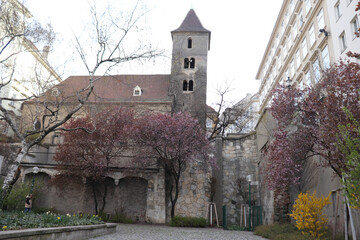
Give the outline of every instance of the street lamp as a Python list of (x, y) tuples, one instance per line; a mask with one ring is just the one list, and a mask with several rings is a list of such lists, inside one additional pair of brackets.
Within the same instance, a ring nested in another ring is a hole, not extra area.
[(31, 187), (30, 194), (32, 194), (34, 187), (35, 179), (35, 175), (39, 172), (39, 168), (38, 167), (34, 167), (33, 170), (33, 174), (32, 183)]
[(249, 222), (248, 220), (249, 226), (249, 231), (251, 231), (251, 187), (252, 175), (247, 175), (247, 177), (246, 178), (249, 183)]

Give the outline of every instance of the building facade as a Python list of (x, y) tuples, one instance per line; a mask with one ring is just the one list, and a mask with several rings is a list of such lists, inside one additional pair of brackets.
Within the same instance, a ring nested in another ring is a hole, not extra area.
[[(175, 112), (189, 112), (199, 120), (200, 124), (205, 128), (207, 110), (213, 110), (206, 105), (207, 63), (207, 53), (210, 47), (210, 32), (203, 27), (194, 10), (191, 9), (188, 13), (180, 27), (170, 33), (173, 39), (172, 69), (171, 74), (159, 75), (128, 75), (94, 76), (98, 79), (94, 84), (94, 90), (85, 106), (76, 116), (80, 116), (93, 113), (109, 106), (132, 108), (139, 116), (144, 112), (157, 112), (168, 114)], [(169, 202), (166, 196), (167, 184), (165, 172), (158, 164), (140, 170), (125, 164), (132, 161), (131, 151), (125, 156), (121, 156), (116, 160), (117, 165), (112, 167), (112, 173), (107, 176), (108, 185), (108, 192), (105, 212), (111, 214), (122, 213), (135, 221), (157, 223), (164, 223), (169, 220)], [(32, 170), (34, 166), (39, 166), (39, 172), (35, 178), (43, 178), (49, 190), (49, 194), (43, 195), (33, 202), (36, 207), (54, 208), (62, 212), (75, 212), (80, 211), (94, 213), (94, 204), (91, 190), (85, 181), (75, 181), (73, 186), (66, 186), (62, 189), (50, 184), (51, 178), (56, 175), (56, 163), (53, 159), (57, 144), (62, 141), (60, 132), (46, 138), (42, 145), (34, 148), (21, 165), (22, 180), (32, 177)], [(181, 188), (175, 211), (175, 215), (205, 217), (209, 196), (209, 171), (204, 171), (194, 166), (189, 165), (181, 180)], [(44, 101), (50, 101), (61, 97), (62, 102), (68, 101), (60, 111), (66, 111), (66, 105), (74, 104), (70, 99), (76, 99), (76, 91), (86, 86), (88, 82), (88, 76), (71, 76), (61, 83), (53, 87), (45, 94)], [(27, 101), (23, 107), (23, 124), (25, 128), (34, 122), (38, 103), (34, 101)]]
[[(321, 79), (322, 72), (341, 59), (345, 59), (347, 51), (360, 52), (360, 39), (353, 36), (359, 27), (359, 17), (355, 10), (356, 1), (346, 0), (285, 0), (280, 11), (255, 78), (260, 81), (259, 95), (260, 103), (259, 111), (260, 117), (256, 127), (258, 158), (260, 188), (260, 201), (264, 208), (263, 217), (263, 222), (267, 224), (273, 223), (275, 219), (274, 202), (274, 193), (267, 188), (262, 179), (261, 170), (265, 163), (262, 157), (267, 145), (271, 141), (277, 126), (275, 120), (268, 111), (272, 98), (272, 90), (279, 84), (291, 85), (302, 89), (313, 86)], [(336, 198), (341, 188), (341, 182), (339, 178), (335, 177), (331, 169), (320, 167), (316, 164), (306, 167), (305, 174), (309, 175), (308, 182), (302, 184), (300, 191), (316, 191), (320, 197), (331, 195), (332, 204), (325, 209), (326, 213), (329, 218), (330, 225), (337, 222), (336, 228), (344, 230), (344, 209), (341, 203), (337, 215), (335, 213)], [(354, 214), (355, 222), (359, 221), (358, 216)], [(292, 202), (296, 197), (297, 193), (293, 193)], [(359, 59), (351, 59), (351, 61), (359, 61)]]
[[(49, 47), (45, 45), (41, 51), (36, 47), (34, 43), (25, 36), (24, 27), (31, 20), (32, 16), (30, 12), (20, 3), (16, 0), (8, 0), (1, 3), (3, 14), (0, 24), (0, 39), (2, 39), (0, 59), (1, 63), (0, 69), (1, 73), (0, 86), (0, 92), (1, 106), (10, 114), (15, 118), (20, 118), (23, 99), (28, 99), (34, 96), (38, 96), (48, 89), (52, 86), (61, 82), (61, 78), (51, 66), (47, 60), (47, 56), (49, 52)], [(11, 129), (6, 123), (0, 124), (0, 132), (7, 136), (14, 136)], [(14, 21), (13, 29), (9, 30), (4, 26), (5, 20), (15, 16), (21, 20), (17, 22)], [(8, 37), (17, 32), (21, 37), (16, 37), (12, 40)], [(12, 15), (6, 15), (10, 13)]]

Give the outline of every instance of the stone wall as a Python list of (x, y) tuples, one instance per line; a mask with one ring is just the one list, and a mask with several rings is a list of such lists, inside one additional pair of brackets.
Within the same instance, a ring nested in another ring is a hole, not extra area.
[[(257, 154), (256, 135), (252, 133), (250, 134), (232, 134), (222, 138), (221, 137), (217, 138), (216, 142), (217, 156), (219, 168), (213, 171), (213, 175), (216, 179), (217, 185), (216, 184), (215, 200), (214, 200), (217, 206), (220, 222), (222, 219), (222, 206), (227, 205), (227, 220), (229, 225), (240, 225), (241, 204), (247, 204), (249, 199), (243, 199), (240, 189), (241, 191), (248, 195), (248, 184), (242, 185), (239, 190), (238, 180), (239, 178), (246, 179), (246, 175), (252, 175), (253, 185), (257, 180), (257, 160), (258, 162)], [(251, 196), (253, 200), (258, 198), (257, 187), (252, 185)]]
[[(210, 177), (211, 173), (210, 170), (203, 170), (193, 165), (188, 168), (182, 175), (180, 181), (181, 187), (178, 200), (176, 206), (175, 211), (175, 215), (189, 216), (194, 217), (206, 217), (206, 213), (210, 195)], [(168, 219), (170, 219), (170, 209), (171, 203), (168, 209)]]
[[(155, 169), (132, 172), (119, 169), (118, 171), (114, 171), (107, 179), (107, 193), (105, 209), (105, 213), (109, 213), (113, 215), (120, 212), (135, 221), (155, 223), (166, 223), (165, 187), (164, 172), (162, 169)], [(45, 189), (44, 193), (38, 196), (34, 196), (34, 208), (53, 208), (62, 213), (74, 213), (81, 212), (95, 214), (95, 205), (91, 186), (81, 179), (74, 179), (65, 182), (68, 184), (62, 185), (58, 184), (54, 185), (51, 181), (51, 177), (57, 173), (49, 166), (39, 166), (40, 172), (35, 175), (35, 181), (42, 181), (45, 185)], [(21, 168), (22, 175), (21, 178), (24, 181), (32, 179), (32, 165), (24, 163)], [(98, 205), (102, 206), (102, 199), (98, 196)], [(104, 186), (99, 186), (97, 189), (101, 194)]]

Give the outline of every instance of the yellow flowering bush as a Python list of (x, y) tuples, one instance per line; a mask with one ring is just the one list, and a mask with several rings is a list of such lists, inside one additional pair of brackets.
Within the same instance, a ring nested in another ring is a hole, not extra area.
[(303, 232), (301, 234), (309, 233), (311, 237), (315, 239), (319, 239), (324, 233), (325, 226), (327, 222), (327, 218), (323, 215), (322, 211), (325, 206), (331, 203), (329, 200), (330, 194), (327, 198), (323, 197), (320, 198), (316, 197), (316, 191), (311, 196), (308, 192), (306, 193), (300, 193), (297, 198), (295, 203), (293, 206), (293, 210), (291, 214), (289, 214), (296, 222), (296, 227)]

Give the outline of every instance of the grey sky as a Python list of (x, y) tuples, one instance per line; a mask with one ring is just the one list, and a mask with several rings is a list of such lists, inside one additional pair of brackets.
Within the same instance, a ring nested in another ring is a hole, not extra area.
[[(228, 94), (227, 99), (233, 101), (238, 101), (245, 96), (247, 92), (254, 93), (258, 90), (258, 82), (254, 79), (261, 60), (283, 0), (246, 0), (225, 0), (221, 1), (205, 0), (184, 0), (180, 1), (168, 0), (142, 0), (149, 11), (145, 19), (151, 30), (150, 38), (153, 44), (166, 51), (168, 57), (143, 65), (131, 64), (121, 70), (118, 74), (170, 74), (170, 61), (172, 44), (170, 32), (180, 26), (189, 9), (194, 8), (204, 27), (211, 31), (211, 46), (208, 57), (208, 104), (213, 106), (217, 101), (215, 90), (219, 85), (223, 85), (225, 81), (232, 82), (233, 91)], [(28, 0), (25, 4), (35, 17), (43, 21), (50, 21), (60, 40), (55, 47), (50, 60), (56, 66), (68, 58), (74, 49), (70, 42), (73, 33), (84, 33), (84, 25), (89, 24), (88, 0), (63, 0), (59, 1), (43, 0)], [(81, 75), (86, 73), (82, 64), (77, 61), (71, 61), (65, 68), (60, 70), (64, 77), (71, 75)], [(134, 0), (106, 0), (96, 1), (97, 5), (109, 2), (120, 9), (134, 3)]]

